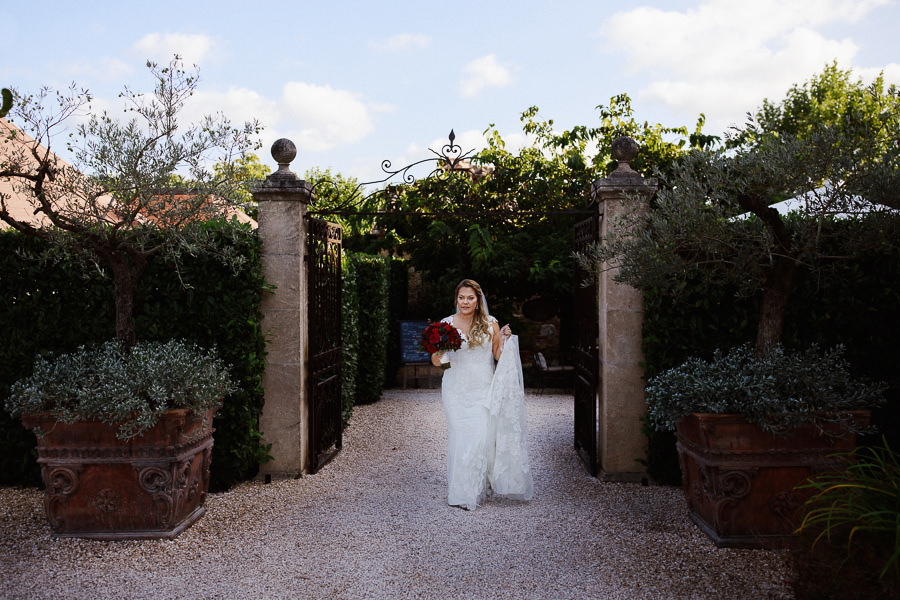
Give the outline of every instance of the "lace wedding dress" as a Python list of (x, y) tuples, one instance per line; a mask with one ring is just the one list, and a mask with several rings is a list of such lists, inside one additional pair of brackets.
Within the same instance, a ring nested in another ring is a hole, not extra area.
[[(451, 368), (443, 372), (442, 387), (442, 401), (447, 422), (448, 440), (447, 468), (449, 504), (474, 510), (490, 492), (528, 501), (534, 493), (526, 445), (524, 391), (516, 335), (508, 339), (495, 374), (491, 339), (481, 345), (470, 348), (466, 336), (462, 334), (462, 348), (449, 354)], [(452, 325), (452, 316), (442, 320)]]

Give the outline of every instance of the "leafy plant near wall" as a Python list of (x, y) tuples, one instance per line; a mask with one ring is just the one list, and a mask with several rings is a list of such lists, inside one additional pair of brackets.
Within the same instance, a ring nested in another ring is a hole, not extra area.
[(893, 598), (900, 596), (900, 458), (885, 439), (877, 447), (860, 447), (848, 454), (840, 456), (844, 468), (819, 475), (799, 488), (814, 492), (803, 508), (804, 517), (798, 531), (804, 543), (792, 552), (794, 577), (793, 584), (797, 599), (866, 597)]

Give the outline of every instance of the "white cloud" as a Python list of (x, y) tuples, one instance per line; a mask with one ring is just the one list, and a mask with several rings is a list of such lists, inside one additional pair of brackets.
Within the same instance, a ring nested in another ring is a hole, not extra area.
[(461, 92), (464, 97), (473, 97), (487, 87), (502, 87), (512, 83), (512, 77), (509, 69), (505, 66), (500, 64), (494, 54), (490, 54), (473, 60), (464, 67), (461, 79)]
[(821, 0), (813, 6), (806, 0), (758, 0), (750, 4), (731, 0), (703, 0), (695, 7), (679, 12), (643, 7), (613, 15), (602, 30), (611, 53), (624, 55), (624, 65), (630, 73), (655, 79), (637, 94), (640, 98), (669, 107), (693, 117), (702, 110), (708, 117), (709, 131), (721, 130), (757, 108), (764, 98), (779, 99), (792, 84), (805, 81), (835, 60), (844, 68), (851, 67), (859, 47), (850, 39), (829, 39), (816, 28), (858, 20), (877, 7), (890, 0)]
[(211, 57), (216, 46), (214, 39), (206, 35), (198, 34), (166, 33), (168, 34), (152, 33), (146, 35), (135, 43), (133, 48), (144, 59), (152, 60), (161, 64), (167, 64), (176, 53), (183, 59), (185, 65), (201, 65), (207, 57)]
[(421, 34), (402, 33), (385, 39), (370, 42), (370, 46), (378, 50), (383, 50), (395, 52), (419, 48), (428, 48), (431, 44), (431, 39), (428, 35)]
[(240, 126), (245, 122), (257, 119), (261, 120), (278, 112), (278, 107), (276, 102), (265, 98), (255, 91), (246, 88), (230, 87), (226, 92), (197, 90), (188, 101), (184, 109), (183, 116), (184, 123), (197, 123), (203, 116), (220, 113), (227, 117), (234, 126)]
[(68, 76), (75, 80), (97, 80), (117, 83), (123, 81), (134, 72), (131, 64), (117, 58), (103, 57), (95, 61), (72, 63), (65, 66), (65, 70)]
[(319, 152), (358, 142), (374, 130), (371, 113), (386, 107), (378, 105), (372, 108), (352, 92), (301, 82), (288, 82), (276, 99), (267, 98), (252, 89), (233, 87), (224, 92), (197, 90), (184, 110), (184, 123), (195, 122), (205, 114), (223, 113), (236, 126), (257, 118), (264, 128), (261, 134), (262, 147), (259, 154), (268, 160), (268, 149), (275, 140), (282, 137), (290, 138), (298, 146), (298, 152)]
[(358, 95), (348, 91), (301, 82), (289, 82), (284, 86), (283, 95), (278, 101), (278, 129), (286, 128), (289, 135), (301, 150), (320, 151), (356, 142), (362, 139), (374, 130), (369, 108)]

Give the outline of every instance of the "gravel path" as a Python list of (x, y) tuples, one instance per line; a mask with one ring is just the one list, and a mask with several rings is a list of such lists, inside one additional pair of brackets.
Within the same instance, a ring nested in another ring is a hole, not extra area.
[(445, 433), (439, 391), (388, 390), (379, 403), (356, 408), (341, 454), (318, 474), (295, 480), (244, 483), (225, 493), (208, 496), (206, 516), (175, 540), (110, 542), (53, 538), (44, 518), (40, 492), (34, 489), (0, 488), (0, 598), (106, 599), (137, 598), (357, 599), (396, 598), (449, 599), (557, 599), (614, 598), (741, 599), (790, 598), (784, 554), (776, 551), (718, 549), (689, 521), (680, 489), (600, 482), (586, 475), (572, 451), (572, 397), (528, 394), (529, 449), (535, 481), (535, 498), (526, 504), (496, 498), (472, 513), (446, 506)]

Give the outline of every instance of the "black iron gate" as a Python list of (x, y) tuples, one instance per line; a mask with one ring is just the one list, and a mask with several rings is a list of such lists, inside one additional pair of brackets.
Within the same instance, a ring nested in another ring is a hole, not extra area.
[(307, 258), (308, 266), (308, 328), (309, 350), (308, 386), (310, 434), (310, 467), (313, 474), (338, 453), (342, 446), (342, 404), (341, 375), (342, 350), (341, 333), (341, 245), (342, 231), (339, 225), (308, 216)]
[[(575, 370), (574, 416), (574, 444), (577, 453), (592, 476), (596, 476), (598, 471), (597, 443), (598, 431), (597, 393), (600, 382), (599, 361), (599, 317), (596, 285), (585, 286), (581, 283), (591, 275), (576, 266), (574, 298), (575, 302), (575, 341), (573, 351), (573, 359)], [(601, 216), (598, 214), (574, 226), (574, 251), (581, 252), (600, 239), (600, 220)]]

